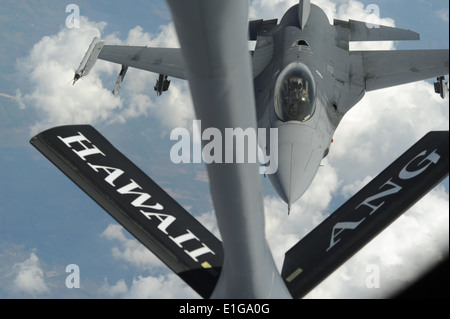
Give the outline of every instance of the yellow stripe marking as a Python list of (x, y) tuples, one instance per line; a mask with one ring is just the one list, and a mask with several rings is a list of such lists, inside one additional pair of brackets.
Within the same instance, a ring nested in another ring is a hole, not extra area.
[(207, 269), (208, 268), (212, 268), (212, 266), (206, 261), (201, 264), (202, 267)]
[(304, 271), (300, 268), (297, 268), (293, 273), (286, 278), (287, 283), (288, 282), (291, 282), (299, 275)]

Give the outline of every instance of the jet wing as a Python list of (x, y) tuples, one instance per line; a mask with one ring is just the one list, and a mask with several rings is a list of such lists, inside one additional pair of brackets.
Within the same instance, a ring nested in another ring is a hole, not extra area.
[(268, 20), (258, 19), (260, 20), (255, 20), (249, 21), (248, 30), (249, 34), (248, 36), (250, 41), (254, 41), (257, 40), (258, 34), (260, 32), (264, 32), (277, 25), (278, 19), (274, 19)]
[(177, 48), (156, 48), (140, 46), (107, 45), (106, 45), (104, 45), (98, 57), (100, 59), (152, 72), (166, 75), (181, 79), (186, 79), (184, 59), (181, 50)]
[[(350, 41), (392, 41), (415, 40), (420, 40), (420, 35), (414, 31), (380, 25), (376, 27), (370, 27), (369, 23), (360, 21), (351, 20), (347, 21), (339, 20), (334, 19), (334, 25), (337, 27), (341, 37)], [(346, 29), (346, 32), (339, 31), (342, 29)]]
[[(103, 45), (102, 41), (102, 46), (98, 58), (107, 61), (119, 64), (125, 67), (131, 67), (169, 76), (185, 80), (187, 79), (183, 55), (180, 48), (162, 48), (139, 46), (113, 45)], [(253, 57), (253, 75), (256, 76), (265, 68), (272, 58), (272, 41), (260, 41), (265, 44), (259, 44)], [(251, 32), (255, 33), (259, 30), (276, 25), (277, 19), (266, 21), (261, 20), (253, 22), (254, 27), (250, 28)], [(83, 70), (80, 65), (80, 71), (87, 73), (93, 66), (97, 57), (95, 57), (94, 62), (91, 63), (89, 69)], [(90, 57), (90, 51), (88, 50), (85, 59)]]
[(361, 56), (363, 67), (363, 75), (365, 82), (365, 87), (366, 91), (371, 91), (412, 82), (429, 79), (435, 77), (449, 74), (449, 50), (395, 50), (393, 51), (355, 51), (350, 54), (354, 56), (357, 55)]

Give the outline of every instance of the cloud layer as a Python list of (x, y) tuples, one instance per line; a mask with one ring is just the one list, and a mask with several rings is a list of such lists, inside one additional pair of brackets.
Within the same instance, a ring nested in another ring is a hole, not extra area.
[(109, 297), (118, 298), (196, 298), (199, 296), (176, 275), (172, 273), (168, 273), (165, 265), (146, 248), (136, 240), (127, 238), (122, 227), (116, 224), (110, 224), (103, 232), (101, 236), (114, 243), (111, 249), (111, 253), (113, 257), (126, 264), (134, 266), (138, 271), (142, 272), (146, 270), (152, 273), (161, 273), (160, 275), (138, 276), (134, 278), (128, 285), (124, 279), (120, 279), (116, 283), (111, 285), (106, 281), (99, 291)]
[(16, 290), (21, 294), (28, 296), (34, 297), (41, 296), (46, 293), (50, 291), (45, 281), (44, 271), (41, 268), (39, 261), (39, 259), (36, 254), (32, 252), (29, 258), (23, 262), (18, 263), (14, 264), (13, 269), (15, 271), (14, 288)]
[[(72, 86), (73, 71), (81, 61), (90, 43), (94, 37), (99, 37), (109, 44), (145, 45), (149, 46), (162, 47), (168, 46), (173, 47), (179, 46), (173, 26), (169, 25), (160, 27), (160, 33), (155, 35), (144, 32), (142, 28), (138, 26), (129, 31), (127, 38), (122, 41), (114, 34), (103, 34), (106, 22), (95, 23), (82, 16), (79, 29), (62, 29), (58, 34), (45, 37), (35, 44), (27, 57), (19, 60), (17, 67), (19, 71), (19, 75), (29, 87), (29, 93), (23, 93), (19, 90), (15, 98), (22, 109), (26, 107), (35, 110), (38, 117), (37, 122), (30, 128), (33, 134), (55, 125), (72, 124), (123, 123), (127, 120), (141, 116), (148, 116), (150, 111), (158, 116), (161, 122), (168, 127), (187, 125), (187, 121), (193, 118), (193, 108), (189, 96), (187, 84), (180, 81), (179, 85), (172, 85), (172, 89), (157, 101), (153, 89), (156, 78), (155, 74), (134, 69), (129, 70), (120, 96), (112, 96), (111, 91), (120, 69), (119, 65), (99, 60), (89, 75)], [(179, 115), (169, 117), (166, 112)], [(109, 83), (110, 87), (104, 86), (104, 82)]]

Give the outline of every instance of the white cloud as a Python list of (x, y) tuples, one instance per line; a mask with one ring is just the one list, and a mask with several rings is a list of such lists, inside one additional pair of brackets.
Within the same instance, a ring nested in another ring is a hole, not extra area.
[(180, 46), (175, 29), (174, 25), (172, 22), (167, 25), (160, 25), (158, 34), (153, 34), (144, 32), (143, 27), (137, 26), (130, 31), (126, 43), (129, 45), (134, 45), (154, 47), (160, 47), (179, 48)]
[(172, 80), (169, 90), (170, 94), (164, 93), (158, 100), (158, 106), (156, 109), (156, 113), (158, 117), (164, 125), (165, 127), (170, 128), (182, 127), (191, 130), (192, 125), (192, 121), (195, 117), (195, 113), (189, 89), (189, 85), (186, 81)]
[(81, 16), (80, 29), (63, 28), (56, 35), (46, 36), (34, 45), (28, 56), (19, 60), (17, 66), (21, 78), (31, 87), (27, 93), (17, 91), (16, 98), (21, 108), (30, 108), (35, 110), (38, 117), (35, 124), (30, 128), (33, 134), (49, 127), (66, 124), (122, 123), (128, 119), (140, 116), (148, 116), (150, 111), (157, 116), (162, 124), (169, 128), (187, 125), (194, 115), (191, 99), (186, 84), (175, 81), (171, 82), (171, 89), (158, 99), (153, 89), (157, 75), (136, 69), (129, 69), (120, 94), (116, 97), (111, 94), (112, 87), (105, 87), (101, 79), (107, 78), (111, 86), (120, 69), (119, 65), (99, 60), (88, 76), (72, 86), (73, 71), (79, 64), (93, 38), (98, 36), (108, 44), (118, 44), (143, 45), (159, 47), (179, 47), (173, 24), (160, 27), (160, 33), (156, 34), (145, 33), (142, 28), (138, 26), (129, 31), (127, 39), (122, 41), (114, 34), (103, 34), (106, 22), (95, 23)]
[(296, 4), (298, 4), (298, 0), (274, 0), (276, 1), (270, 0), (252, 0), (249, 10), (249, 20), (256, 19), (263, 19), (267, 20), (276, 18), (281, 19), (282, 15), (291, 7)]
[(436, 16), (444, 22), (448, 24), (449, 22), (449, 10), (448, 8), (445, 8), (435, 11)]
[(112, 256), (117, 259), (125, 262), (142, 269), (147, 269), (155, 267), (165, 267), (163, 263), (144, 246), (134, 238), (128, 238), (124, 233), (123, 227), (117, 224), (110, 224), (101, 234), (102, 237), (114, 243), (118, 243), (118, 246), (113, 246), (111, 249)]
[(354, 181), (363, 179), (367, 176), (375, 176), (379, 173), (389, 164), (422, 137), (431, 130), (449, 130), (449, 115), (448, 102), (443, 101), (435, 92), (432, 85), (423, 81), (413, 83), (372, 92), (368, 92), (361, 102), (351, 109), (344, 117), (334, 136), (334, 142), (330, 150), (329, 161), (339, 170), (340, 178), (344, 180), (344, 185), (352, 184)]
[(40, 266), (39, 259), (36, 254), (32, 252), (29, 258), (23, 262), (14, 264), (13, 269), (16, 274), (14, 281), (15, 288), (21, 293), (35, 297), (41, 296), (50, 291), (45, 281), (44, 273)]
[(196, 298), (196, 295), (190, 287), (186, 286), (178, 276), (174, 274), (170, 274), (166, 276), (152, 277), (144, 277), (140, 276), (136, 279), (134, 279), (126, 297), (129, 298)]
[(210, 211), (202, 214), (200, 216), (196, 216), (196, 219), (207, 229), (215, 236), (220, 240), (221, 240), (221, 236), (217, 224), (216, 215), (215, 217), (214, 211)]
[(129, 286), (126, 284), (125, 280), (122, 279), (118, 281), (113, 285), (109, 285), (106, 281), (101, 289), (102, 292), (111, 297), (117, 298), (136, 299), (196, 299), (200, 297), (189, 287), (175, 274), (167, 274), (169, 275), (151, 276), (146, 276), (148, 277), (140, 276), (134, 278)]
[(109, 285), (107, 281), (107, 279), (105, 279), (105, 283), (103, 285), (100, 289), (100, 293), (107, 296), (116, 298), (124, 295), (128, 292), (128, 288), (124, 279), (121, 279), (117, 281), (114, 285)]
[[(113, 298), (155, 298), (159, 299), (170, 298), (189, 298), (187, 299), (199, 298), (198, 294), (183, 282), (177, 275), (172, 273), (156, 256), (135, 239), (130, 239), (125, 236), (123, 227), (116, 224), (111, 224), (102, 232), (101, 236), (112, 242), (119, 243), (119, 246), (113, 246), (111, 250), (112, 256), (127, 265), (131, 265), (137, 267), (142, 270), (146, 269), (154, 273), (157, 268), (159, 275), (153, 276), (136, 276), (128, 286), (124, 279), (120, 279), (114, 284), (110, 285), (106, 279), (99, 291), (100, 293)], [(200, 218), (211, 225), (211, 214), (205, 214)]]
[(154, 273), (157, 268), (160, 275), (152, 276), (136, 276), (128, 286), (124, 279), (120, 279), (114, 284), (110, 285), (106, 279), (99, 292), (103, 295), (115, 298), (129, 298), (133, 299), (138, 298), (198, 298), (199, 296), (176, 275), (172, 273), (158, 258), (139, 242), (135, 238), (131, 239), (125, 236), (123, 227), (116, 224), (111, 224), (102, 232), (101, 237), (120, 245), (111, 247), (111, 252), (112, 256), (126, 265), (131, 265), (140, 269), (139, 271), (148, 270)]
[(360, 180), (356, 180), (354, 183), (350, 184), (344, 185), (341, 190), (341, 194), (346, 198), (349, 198), (355, 194), (361, 189), (369, 183), (373, 178), (373, 176), (366, 176), (364, 179)]
[(64, 124), (108, 122), (123, 121), (117, 111), (124, 107), (120, 98), (114, 97), (108, 90), (104, 88), (100, 79), (100, 74), (112, 74), (113, 68), (112, 64), (99, 63), (90, 75), (72, 87), (73, 69), (77, 67), (83, 57), (85, 51), (94, 37), (99, 37), (106, 24), (91, 22), (82, 17), (80, 29), (62, 29), (58, 34), (44, 37), (34, 45), (29, 55), (25, 58), (19, 60), (17, 67), (21, 77), (29, 82), (31, 86), (31, 93), (22, 94), (22, 103), (27, 107), (35, 109), (40, 117), (31, 129), (33, 133), (52, 126)]
[[(448, 194), (443, 188), (439, 187), (428, 194), (405, 214), (400, 217), (347, 262), (326, 279), (307, 296), (307, 298), (386, 298), (411, 284), (425, 271), (436, 263), (443, 260), (448, 252), (448, 240), (449, 222), (448, 207), (449, 203)], [(370, 274), (366, 268), (371, 265), (378, 267), (380, 277), (379, 288), (368, 288), (365, 283)]]

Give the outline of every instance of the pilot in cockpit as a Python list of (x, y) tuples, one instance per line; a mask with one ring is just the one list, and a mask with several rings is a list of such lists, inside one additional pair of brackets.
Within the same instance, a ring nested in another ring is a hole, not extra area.
[(275, 111), (279, 119), (283, 121), (298, 121), (305, 122), (310, 118), (314, 112), (315, 104), (312, 102), (314, 98), (314, 85), (313, 78), (309, 70), (302, 65), (294, 64), (285, 68), (277, 80), (275, 100)]

